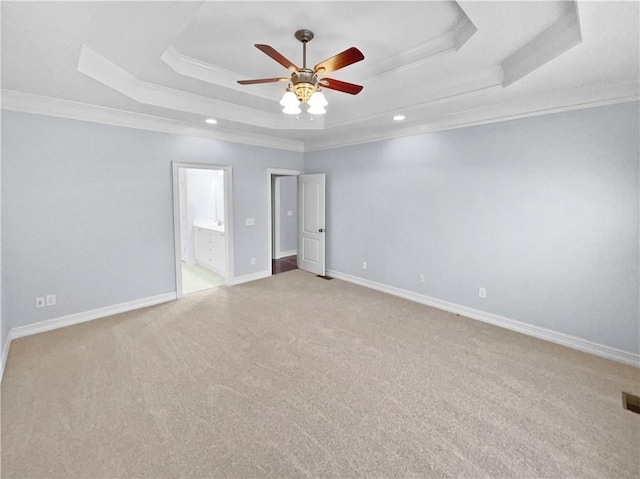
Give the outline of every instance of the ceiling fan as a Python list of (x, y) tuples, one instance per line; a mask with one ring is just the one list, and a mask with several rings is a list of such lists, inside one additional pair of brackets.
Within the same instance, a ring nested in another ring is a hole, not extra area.
[(284, 107), (283, 112), (289, 114), (301, 114), (300, 104), (309, 104), (308, 114), (324, 114), (327, 102), (320, 90), (322, 87), (354, 95), (358, 94), (364, 86), (320, 76), (340, 69), (365, 59), (363, 53), (354, 46), (317, 64), (311, 69), (306, 67), (306, 44), (314, 38), (313, 32), (307, 29), (302, 29), (295, 32), (295, 36), (303, 45), (303, 65), (301, 69), (269, 45), (261, 44), (254, 44), (257, 48), (292, 72), (290, 77), (283, 77), (246, 80), (238, 80), (239, 84), (246, 85), (275, 82), (290, 81), (289, 85), (280, 103)]

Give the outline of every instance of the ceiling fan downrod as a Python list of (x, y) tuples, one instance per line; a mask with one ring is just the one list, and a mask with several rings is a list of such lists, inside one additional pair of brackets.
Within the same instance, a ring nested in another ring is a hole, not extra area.
[(316, 72), (306, 67), (306, 44), (314, 38), (313, 32), (307, 29), (301, 29), (295, 32), (295, 36), (303, 45), (303, 67), (292, 75), (292, 88), (299, 101), (303, 103), (307, 103), (311, 96), (318, 88), (318, 80)]
[(301, 29), (295, 32), (295, 38), (299, 40), (299, 41), (303, 43), (303, 69), (306, 69), (306, 44), (314, 38), (313, 32), (307, 29)]

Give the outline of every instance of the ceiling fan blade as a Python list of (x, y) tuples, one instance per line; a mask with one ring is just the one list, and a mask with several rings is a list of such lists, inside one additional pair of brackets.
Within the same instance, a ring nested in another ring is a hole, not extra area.
[(359, 92), (363, 90), (363, 86), (351, 83), (333, 79), (327, 78), (322, 78), (319, 82), (322, 87), (354, 95), (358, 94)]
[(289, 78), (281, 77), (277, 77), (279, 78), (266, 78), (262, 79), (244, 80), (240, 80), (236, 82), (240, 84), (243, 85), (247, 85), (265, 83), (277, 82), (284, 81), (289, 81)]
[(292, 72), (296, 72), (300, 69), (289, 60), (277, 51), (272, 47), (268, 45), (262, 44), (255, 44), (256, 49), (257, 48)]
[(361, 51), (354, 47), (352, 47), (318, 64), (314, 68), (314, 72), (321, 74), (330, 73), (360, 61), (364, 59), (364, 56)]

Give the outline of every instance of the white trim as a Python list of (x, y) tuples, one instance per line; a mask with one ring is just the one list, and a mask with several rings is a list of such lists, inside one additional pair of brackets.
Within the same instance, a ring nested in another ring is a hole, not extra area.
[(501, 62), (504, 73), (503, 87), (507, 87), (528, 74), (536, 70), (565, 52), (582, 42), (582, 37), (576, 1), (572, 0), (563, 4), (568, 11), (549, 27), (509, 56)]
[[(353, 137), (346, 139), (336, 139), (320, 140), (310, 144), (305, 144), (304, 153), (352, 146), (393, 139), (423, 135), (425, 134), (509, 121), (565, 112), (638, 101), (640, 97), (636, 92), (631, 94), (614, 98), (540, 109), (515, 113), (508, 113), (502, 116), (489, 115), (485, 118), (479, 118), (468, 120), (458, 119), (454, 115), (439, 122), (420, 124), (402, 129), (379, 132), (375, 132), (369, 136)], [(492, 106), (486, 105), (477, 110), (492, 108), (508, 107), (512, 104), (497, 104)], [(457, 116), (464, 118), (475, 111), (470, 110), (461, 112)]]
[(283, 257), (287, 257), (290, 256), (297, 255), (297, 249), (293, 250), (287, 251), (282, 251), (277, 255), (275, 259), (279, 259)]
[(0, 381), (2, 380), (11, 343), (15, 339), (31, 335), (49, 331), (114, 315), (172, 301), (177, 300), (176, 291), (109, 306), (87, 311), (64, 316), (10, 329), (2, 353), (2, 362), (0, 366)]
[(272, 175), (297, 176), (305, 173), (301, 170), (273, 168), (267, 168), (267, 182), (268, 186), (267, 191), (267, 208), (268, 230), (268, 276), (272, 276), (272, 268), (271, 266), (273, 258), (273, 246), (272, 242), (273, 234), (273, 223), (272, 218), (273, 214), (272, 207)]
[[(180, 230), (179, 183), (179, 168), (192, 169), (199, 169), (220, 170), (224, 171), (225, 219), (225, 245), (227, 260), (225, 278), (225, 284), (233, 284), (229, 282), (234, 276), (233, 219), (233, 211), (232, 166), (228, 165), (217, 165), (194, 163), (187, 163), (172, 161), (173, 198), (174, 243), (176, 285), (176, 296), (179, 300), (183, 295), (182, 282), (182, 273), (181, 246), (182, 239)], [(215, 272), (220, 274), (220, 270)]]
[(87, 311), (51, 319), (23, 326), (12, 328), (10, 331), (11, 340), (56, 329), (110, 316), (155, 305), (176, 300), (176, 292), (171, 292), (163, 294), (131, 301)]
[(573, 336), (514, 320), (505, 317), (482, 311), (402, 289), (328, 269), (327, 274), (328, 276), (389, 294), (463, 316), (544, 340), (548, 341), (581, 351), (637, 367), (640, 367), (640, 355), (597, 343)]
[(228, 131), (219, 125), (214, 129), (206, 126), (198, 127), (189, 122), (89, 104), (9, 90), (2, 90), (2, 109), (12, 111), (30, 113), (130, 128), (204, 138), (256, 146), (300, 152), (304, 152), (304, 145), (302, 141), (291, 140), (265, 135)]
[(188, 56), (181, 53), (175, 46), (171, 45), (167, 49), (160, 57), (172, 70), (181, 75), (197, 79), (209, 83), (242, 92), (249, 95), (254, 95), (272, 101), (276, 109), (278, 101), (271, 87), (262, 85), (253, 85), (250, 89), (238, 84), (237, 80), (247, 80), (251, 77), (216, 66)]
[(140, 80), (134, 75), (83, 44), (77, 66), (78, 71), (114, 90), (140, 103), (194, 114), (237, 122), (273, 130), (320, 130), (324, 128), (324, 118), (320, 117), (311, 122), (298, 122), (295, 116), (281, 114), (279, 107), (272, 112), (183, 91)]
[(266, 278), (272, 275), (270, 268), (269, 270), (248, 274), (233, 278), (228, 284), (233, 286), (237, 285)]
[[(357, 145), (397, 138), (407, 137), (545, 115), (636, 101), (640, 99), (637, 81), (609, 86), (601, 90), (588, 89), (550, 94), (532, 99), (528, 97), (504, 103), (491, 103), (478, 108), (462, 111), (435, 122), (417, 122), (413, 125), (396, 130), (388, 129), (355, 135), (351, 133), (346, 137), (336, 137), (331, 135), (306, 142), (281, 138), (274, 136), (199, 127), (188, 122), (49, 97), (2, 89), (1, 109), (36, 114), (136, 129), (168, 133), (297, 152), (312, 152)], [(453, 96), (429, 101), (421, 105), (425, 106), (457, 99)], [(345, 120), (338, 125), (351, 124), (353, 120)], [(481, 92), (460, 93), (462, 97)], [(484, 91), (493, 91), (490, 86)], [(375, 114), (370, 117), (375, 118), (381, 115)], [(560, 106), (543, 106), (543, 104)]]
[(272, 182), (273, 192), (272, 190), (273, 207), (271, 213), (273, 224), (273, 239), (274, 243), (272, 250), (273, 257), (276, 259), (280, 258), (281, 240), (281, 221), (280, 217), (281, 201), (280, 196), (281, 188), (281, 184), (280, 182), (282, 177), (272, 177), (273, 184)]
[(10, 330), (7, 335), (4, 346), (2, 351), (2, 355), (0, 367), (0, 383), (2, 381), (7, 360), (8, 356), (8, 354), (11, 342), (11, 330)]

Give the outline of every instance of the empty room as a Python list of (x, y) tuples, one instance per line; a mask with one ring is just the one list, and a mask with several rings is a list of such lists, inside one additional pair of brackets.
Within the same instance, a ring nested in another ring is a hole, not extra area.
[(1, 2), (0, 312), (1, 478), (282, 478), (286, 477), (635, 478), (640, 476), (640, 8), (638, 1), (440, 1), (139, 1)]

